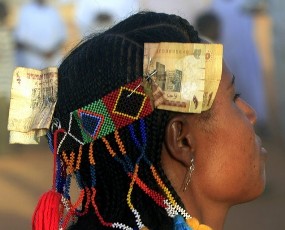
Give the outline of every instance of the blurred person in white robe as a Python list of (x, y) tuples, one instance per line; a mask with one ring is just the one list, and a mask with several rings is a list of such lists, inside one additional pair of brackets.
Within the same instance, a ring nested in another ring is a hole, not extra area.
[(4, 2), (0, 2), (0, 57), (0, 98), (5, 98), (2, 100), (7, 100), (7, 102), (10, 98), (10, 91), (12, 79), (13, 71), (15, 66), (14, 53), (14, 45), (12, 35), (12, 30), (7, 24), (8, 7)]
[(157, 12), (161, 12), (171, 14), (175, 14), (180, 16), (186, 19), (192, 24), (195, 22), (197, 16), (208, 8), (212, 0), (159, 0), (140, 0), (140, 9), (143, 10), (149, 10)]
[(213, 0), (212, 3), (211, 10), (216, 13), (220, 20), (220, 41), (224, 46), (224, 59), (231, 71), (236, 76), (236, 82), (235, 82), (237, 90), (246, 101), (256, 110), (258, 117), (258, 121), (257, 125), (260, 132), (267, 132), (267, 126), (268, 116), (266, 96), (265, 94), (264, 79), (260, 55), (258, 51), (254, 36), (254, 22), (252, 17), (243, 11), (243, 4), (248, 0)]
[(285, 19), (285, 0), (246, 0), (243, 6), (245, 11), (252, 14), (253, 16), (266, 13), (270, 16), (272, 28), (272, 47), (274, 63), (273, 72), (273, 78), (271, 79), (272, 87), (274, 91), (274, 97), (272, 102), (273, 106), (274, 119), (276, 119), (277, 123), (276, 127), (274, 127), (274, 132), (278, 141), (282, 144), (285, 150), (285, 89), (284, 91), (285, 83)]
[(82, 37), (87, 36), (91, 33), (99, 33), (107, 29), (116, 23), (124, 19), (134, 13), (138, 12), (139, 8), (139, 0), (123, 0), (117, 1), (119, 0), (75, 0), (75, 22), (79, 29)]
[(9, 152), (9, 133), (7, 130), (8, 117), (9, 105), (10, 94), (12, 79), (13, 71), (15, 66), (14, 59), (14, 46), (11, 29), (8, 25), (7, 21), (7, 17), (9, 13), (9, 8), (5, 2), (1, 1), (0, 4), (0, 64), (0, 155)]
[(28, 3), (21, 8), (14, 33), (14, 38), (16, 43), (17, 51), (16, 61), (18, 66), (30, 67), (31, 68), (42, 69), (51, 66), (58, 66), (62, 58), (62, 51), (61, 49), (67, 38), (66, 27), (58, 11), (53, 7), (48, 5), (45, 0), (35, 0), (29, 3)]

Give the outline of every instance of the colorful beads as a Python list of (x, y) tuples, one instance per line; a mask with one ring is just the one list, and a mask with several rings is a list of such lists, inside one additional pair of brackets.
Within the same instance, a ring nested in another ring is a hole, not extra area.
[(127, 225), (120, 223), (116, 223), (118, 222), (114, 223), (113, 222), (112, 227), (115, 228), (126, 230), (133, 230), (133, 228), (127, 226)]
[(144, 226), (145, 227), (140, 228), (140, 230), (149, 230), (149, 228), (148, 228)]
[(121, 155), (125, 155), (126, 153), (126, 151), (122, 141), (121, 141), (118, 130), (117, 129), (114, 133), (115, 138), (118, 145), (121, 153), (123, 154)]
[(95, 165), (95, 161), (93, 155), (93, 142), (91, 142), (89, 146), (89, 161), (91, 165)]
[[(85, 215), (88, 211), (89, 206), (94, 208), (94, 211), (98, 219), (103, 226), (127, 230), (131, 230), (132, 228), (122, 223), (115, 223), (107, 222), (100, 213), (95, 199), (96, 193), (96, 172), (95, 167), (96, 163), (93, 150), (94, 139), (101, 138), (107, 150), (114, 160), (120, 163), (127, 175), (131, 180), (126, 198), (127, 205), (134, 215), (137, 227), (133, 229), (145, 230), (149, 230), (142, 222), (139, 211), (137, 210), (132, 202), (133, 191), (135, 184), (160, 207), (164, 208), (171, 217), (181, 216), (183, 221), (176, 220), (176, 226), (181, 227), (174, 229), (192, 230), (196, 230), (186, 224), (183, 218), (187, 219), (191, 219), (189, 214), (181, 207), (178, 205), (173, 196), (160, 177), (152, 164), (147, 158), (145, 152), (147, 144), (147, 138), (146, 125), (141, 115), (135, 117), (136, 113), (133, 111), (127, 116), (123, 112), (128, 110), (128, 104), (124, 105), (119, 97), (125, 97), (131, 91), (123, 87), (120, 92), (118, 91), (112, 94), (118, 97), (116, 103), (112, 105), (111, 97), (102, 99), (102, 103), (96, 102), (77, 110), (77, 121), (81, 123), (81, 128), (85, 134), (89, 133), (89, 137), (84, 139), (84, 144), (89, 143), (88, 157), (90, 169), (90, 173), (91, 181), (88, 183), (91, 188), (84, 188), (84, 184), (81, 180), (80, 170), (82, 158), (83, 147), (80, 144), (77, 156), (71, 150), (69, 158), (65, 152), (62, 153), (62, 158), (67, 168), (67, 173), (64, 190), (65, 204), (67, 213), (61, 225), (65, 228), (72, 217)], [(116, 153), (107, 139), (105, 134), (101, 136), (101, 130), (105, 125), (98, 122), (104, 122), (105, 116), (97, 116), (98, 110), (96, 106), (100, 105), (100, 109), (104, 110), (102, 106), (103, 103), (116, 127), (115, 130), (111, 127), (109, 131), (114, 133), (114, 137), (119, 150), (121, 154)], [(128, 155), (119, 133), (118, 127), (122, 127), (128, 125), (130, 135), (140, 153), (136, 160), (135, 166)], [(154, 179), (163, 192), (162, 194), (148, 187), (138, 176), (140, 162), (142, 159), (148, 164)], [(71, 174), (75, 174), (78, 185), (81, 190), (80, 194), (76, 202), (72, 205), (69, 199), (69, 191)], [(137, 135), (132, 121), (124, 121), (129, 119), (139, 119), (140, 135)], [(148, 110), (143, 110), (145, 101), (142, 105), (138, 106), (138, 113), (146, 115), (150, 113)], [(84, 199), (86, 202), (84, 208), (82, 206), (82, 211), (78, 210)], [(200, 224), (201, 230), (210, 230)], [(139, 97), (143, 96), (143, 93), (138, 93)], [(90, 124), (95, 120), (97, 124)], [(137, 95), (133, 92), (132, 97)], [(113, 117), (117, 117), (114, 121)]]
[(127, 196), (127, 203), (130, 209), (134, 209), (134, 207), (131, 202), (131, 195), (133, 188), (133, 186), (135, 182), (137, 175), (139, 166), (137, 164), (135, 167), (134, 173), (132, 177), (132, 181), (131, 181)]
[(141, 218), (139, 213), (134, 207), (131, 201), (131, 196), (133, 189), (134, 184), (138, 175), (139, 165), (135, 165), (134, 173), (132, 177), (132, 180), (130, 184), (129, 190), (127, 196), (127, 203), (129, 207), (133, 213), (135, 217), (136, 221), (136, 223), (139, 229), (141, 229), (144, 225), (142, 223)]
[(80, 169), (81, 160), (82, 154), (82, 145), (80, 145), (79, 150), (78, 157), (77, 155), (76, 168), (75, 169), (76, 171)]
[(89, 205), (91, 202), (91, 193), (89, 188), (87, 187), (85, 187), (85, 191), (86, 201), (84, 208), (84, 211), (83, 212), (76, 210), (75, 211), (76, 215), (78, 216), (82, 216), (86, 214), (87, 214), (87, 213), (89, 209)]
[(193, 217), (186, 220), (186, 221), (188, 225), (192, 228), (194, 229), (192, 230), (194, 230), (198, 229), (199, 225), (200, 225), (198, 220), (195, 218)]
[(111, 156), (114, 157), (116, 156), (116, 154), (112, 148), (111, 147), (108, 141), (104, 136), (102, 139), (102, 140), (104, 143)]
[(179, 215), (176, 215), (174, 218), (174, 230), (193, 230), (192, 228), (188, 226), (183, 217)]
[(168, 189), (162, 181), (160, 177), (158, 175), (156, 171), (156, 170), (153, 165), (150, 168), (152, 172), (153, 176), (155, 179), (158, 185), (161, 187), (165, 194), (167, 198), (171, 203), (173, 206), (177, 206), (177, 204), (175, 200), (172, 195)]
[[(69, 150), (79, 145), (83, 145), (106, 136), (111, 133), (112, 133), (121, 128), (133, 123), (133, 122), (146, 116), (152, 113), (153, 109), (151, 106), (150, 100), (142, 89), (133, 90), (136, 86), (142, 82), (142, 78), (137, 80), (119, 88), (99, 99), (70, 113), (69, 124), (68, 130), (65, 134), (58, 146), (60, 151), (62, 149)], [(75, 143), (70, 145), (67, 136), (71, 137)], [(134, 93), (130, 96), (128, 95), (132, 92)]]
[(91, 202), (94, 209), (96, 215), (102, 225), (106, 227), (112, 227), (112, 223), (106, 222), (102, 216), (101, 215), (95, 202), (96, 190), (93, 186), (91, 189), (92, 191)]
[(64, 150), (62, 153), (62, 155), (63, 159), (68, 169), (68, 174), (72, 174), (74, 170), (73, 166), (75, 158), (75, 153), (72, 151), (70, 155), (70, 156), (69, 160)]
[[(162, 195), (155, 191), (151, 189), (142, 181), (141, 181), (139, 177), (136, 177), (135, 183), (136, 181), (136, 183), (139, 187), (140, 188), (159, 206), (163, 208), (167, 207), (166, 206), (164, 203), (164, 197)], [(127, 174), (131, 177), (132, 177), (132, 175), (131, 173)]]
[(100, 99), (88, 105), (87, 105), (72, 112), (73, 116), (77, 122), (78, 123), (72, 123), (77, 126), (81, 132), (82, 137), (85, 144), (89, 143), (94, 140), (98, 139), (111, 133), (115, 131), (116, 127), (109, 114), (109, 112), (104, 102)]
[(202, 224), (200, 224), (198, 220), (195, 218), (193, 217), (186, 220), (186, 221), (189, 226), (194, 230), (212, 230), (212, 228), (206, 225)]

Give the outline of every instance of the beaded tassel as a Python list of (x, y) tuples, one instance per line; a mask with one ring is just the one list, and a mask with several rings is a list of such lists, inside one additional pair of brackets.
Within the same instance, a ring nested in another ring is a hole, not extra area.
[[(69, 160), (64, 150), (62, 153), (62, 157), (68, 170), (67, 175), (65, 186), (64, 194), (62, 200), (67, 211), (67, 212), (66, 216), (62, 219), (61, 224), (61, 228), (65, 230), (67, 226), (70, 221), (70, 219), (74, 219), (75, 216), (77, 211), (77, 208), (81, 205), (85, 195), (85, 191), (82, 186), (80, 182), (80, 178), (79, 169), (81, 160), (82, 150), (82, 146), (79, 150), (78, 156), (76, 162), (76, 166), (75, 163), (75, 154), (72, 150), (71, 154), (70, 152), (70, 156)], [(77, 200), (74, 204), (71, 203), (69, 194), (71, 181), (71, 177), (73, 173), (75, 173), (77, 180), (77, 184), (78, 182), (80, 190), (80, 194)]]
[[(131, 230), (133, 229), (124, 224), (116, 222), (117, 223), (106, 222), (100, 213), (97, 205), (95, 199), (96, 195), (96, 191), (97, 192), (95, 188), (96, 186), (96, 177), (95, 164), (95, 160), (93, 154), (93, 142), (91, 142), (89, 146), (89, 161), (90, 165), (91, 183), (91, 189), (92, 193), (91, 198), (91, 202), (94, 209), (96, 215), (102, 225), (106, 227), (117, 228), (125, 230)], [(115, 154), (114, 152), (113, 154)]]
[[(76, 163), (74, 174), (75, 174), (77, 184), (80, 189), (81, 190), (79, 199), (78, 200), (83, 200), (85, 195), (86, 197), (86, 202), (84, 207), (84, 211), (80, 211), (76, 208), (79, 206), (75, 206), (74, 209), (75, 212), (77, 216), (81, 216), (86, 215), (89, 209), (89, 205), (91, 202), (91, 193), (89, 188), (88, 187), (84, 187), (81, 180), (81, 176), (79, 172), (81, 162), (82, 154), (82, 144), (79, 148), (79, 150)], [(82, 205), (82, 201), (80, 202)]]
[(106, 138), (102, 138), (103, 141), (107, 149), (112, 157), (122, 164), (124, 168), (126, 173), (131, 177), (131, 181), (129, 189), (127, 195), (127, 203), (130, 209), (134, 215), (136, 220), (136, 223), (139, 229), (147, 229), (143, 224), (139, 213), (134, 207), (134, 206), (131, 201), (131, 196), (133, 189), (133, 187), (138, 177), (139, 162), (141, 158), (142, 157), (139, 157), (135, 166), (134, 173), (130, 172), (130, 170), (133, 171), (132, 168), (130, 161), (127, 160), (126, 152), (123, 144), (119, 136), (118, 130), (114, 132), (116, 141), (117, 145), (118, 144), (120, 151), (124, 157), (124, 158), (127, 162), (127, 163), (118, 158), (117, 154), (116, 153), (112, 148), (110, 144)]
[[(123, 166), (124, 170), (130, 178), (133, 178), (133, 172), (134, 170), (130, 159), (126, 154), (126, 152), (123, 144), (120, 138), (118, 131), (115, 131), (115, 136), (117, 144), (118, 142), (119, 148), (124, 158), (123, 160), (120, 159), (116, 153), (112, 148), (106, 138), (102, 138), (103, 141), (107, 149), (112, 157)], [(135, 182), (141, 190), (145, 192), (158, 206), (165, 208), (166, 206), (164, 203), (164, 198), (162, 195), (155, 191), (151, 189), (137, 176), (135, 178)]]
[(145, 227), (142, 223), (139, 212), (135, 209), (131, 201), (131, 192), (132, 194), (134, 184), (138, 173), (139, 166), (140, 165), (136, 164), (134, 173), (132, 177), (132, 179), (127, 196), (127, 203), (129, 207), (135, 216), (136, 222), (139, 229), (143, 229), (141, 228)]

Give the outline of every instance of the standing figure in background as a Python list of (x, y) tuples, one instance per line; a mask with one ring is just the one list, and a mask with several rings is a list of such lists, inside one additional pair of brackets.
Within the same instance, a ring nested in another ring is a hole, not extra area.
[(116, 0), (96, 0), (98, 1), (90, 0), (75, 0), (75, 22), (79, 29), (82, 37), (87, 36), (91, 33), (99, 33), (107, 29), (112, 26), (116, 23), (125, 18), (131, 14), (137, 12), (139, 8), (138, 0), (121, 0), (119, 5)]
[(45, 0), (34, 0), (21, 8), (18, 22), (15, 29), (15, 40), (17, 47), (17, 65), (20, 66), (41, 69), (50, 66), (57, 66), (61, 60), (61, 49), (66, 39), (66, 28), (57, 10), (47, 4)]
[(8, 10), (7, 6), (4, 2), (0, 2), (0, 38), (1, 36), (0, 43), (0, 69), (1, 67), (0, 74), (0, 97), (4, 97), (8, 101), (10, 97), (10, 92), (12, 76), (13, 70), (15, 66), (14, 59), (14, 48), (12, 36), (10, 28), (7, 25), (6, 20), (8, 12)]
[(254, 15), (264, 12), (266, 9), (272, 21), (272, 36), (273, 40), (272, 46), (275, 66), (274, 67), (274, 72), (273, 87), (275, 91), (275, 99), (276, 108), (274, 108), (274, 113), (276, 116), (278, 129), (274, 131), (282, 144), (285, 140), (285, 93), (284, 89), (285, 83), (285, 64), (284, 66), (285, 60), (285, 13), (284, 15), (285, 1), (283, 0), (248, 0), (244, 2), (244, 9)]
[(206, 39), (211, 41), (214, 42), (219, 42), (221, 34), (221, 24), (220, 19), (217, 14), (210, 10), (209, 10), (207, 11), (206, 11), (197, 16), (195, 24), (196, 24), (196, 27), (201, 36), (205, 37)]
[(225, 46), (224, 55), (225, 61), (234, 75), (235, 75), (237, 79), (236, 84), (237, 90), (245, 100), (249, 102), (257, 112), (259, 121), (257, 125), (259, 130), (263, 132), (267, 122), (267, 112), (266, 99), (264, 89), (262, 68), (261, 61), (254, 38), (253, 18), (242, 10), (245, 0), (234, 0), (230, 1), (222, 0), (213, 0), (212, 5), (212, 10), (219, 16), (221, 23), (221, 33), (220, 41)]
[(7, 21), (8, 9), (7, 5), (3, 2), (0, 2), (0, 61), (0, 106), (1, 110), (0, 115), (0, 154), (7, 151), (8, 146), (8, 134), (7, 130), (8, 110), (9, 106), (10, 92), (12, 77), (13, 70), (15, 66), (14, 59), (14, 48), (12, 35), (11, 30), (7, 25)]
[(174, 0), (176, 1), (170, 0), (158, 0), (154, 1), (150, 0), (142, 0), (140, 1), (141, 7), (141, 9), (149, 10), (157, 12), (161, 12), (171, 14), (176, 14), (184, 18), (191, 23), (195, 21), (197, 16), (202, 12), (210, 6), (211, 0), (198, 0), (200, 1), (192, 0)]

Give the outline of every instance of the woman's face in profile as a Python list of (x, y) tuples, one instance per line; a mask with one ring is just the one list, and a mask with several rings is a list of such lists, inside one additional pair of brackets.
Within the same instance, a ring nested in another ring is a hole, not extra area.
[[(200, 191), (215, 201), (224, 201), (232, 204), (245, 202), (255, 198), (262, 193), (265, 185), (265, 150), (262, 146), (260, 138), (255, 134), (254, 127), (257, 118), (254, 110), (243, 100), (237, 96), (234, 87), (234, 78), (227, 68), (224, 64), (221, 82), (215, 100), (211, 109), (211, 116), (206, 122), (206, 129), (200, 131), (196, 139), (200, 143), (197, 143), (197, 153), (195, 157), (195, 172), (193, 175), (193, 183), (200, 183), (203, 189)], [(200, 177), (194, 182), (194, 178), (198, 176)]]

